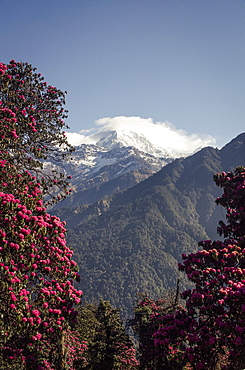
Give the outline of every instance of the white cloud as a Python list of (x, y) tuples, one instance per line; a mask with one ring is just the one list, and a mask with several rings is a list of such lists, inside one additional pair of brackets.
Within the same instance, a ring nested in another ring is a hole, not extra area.
[(82, 134), (74, 132), (66, 132), (66, 136), (68, 141), (71, 145), (77, 146), (83, 143), (90, 144), (91, 144), (89, 137), (89, 136), (82, 135)]
[(152, 144), (170, 151), (176, 153), (190, 154), (199, 149), (206, 146), (216, 146), (216, 141), (212, 136), (203, 134), (189, 134), (185, 131), (177, 128), (172, 124), (168, 122), (154, 122), (152, 118), (143, 118), (134, 116), (132, 117), (118, 116), (112, 118), (108, 117), (99, 119), (95, 123), (97, 127), (91, 130), (84, 130), (79, 133), (67, 133), (68, 141), (75, 145), (79, 145), (80, 143), (95, 144), (109, 132), (117, 130), (117, 131), (136, 132), (144, 135)]

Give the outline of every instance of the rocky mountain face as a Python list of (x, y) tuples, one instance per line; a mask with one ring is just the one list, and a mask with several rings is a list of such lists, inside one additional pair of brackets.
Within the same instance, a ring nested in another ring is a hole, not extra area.
[[(82, 144), (76, 147), (76, 150), (69, 161), (58, 164), (59, 171), (72, 176), (71, 183), (73, 194), (64, 201), (57, 204), (55, 209), (66, 207), (72, 208), (77, 207), (82, 205), (91, 204), (107, 196), (109, 196), (133, 186), (147, 178), (182, 154), (175, 154), (155, 146), (143, 135), (128, 131), (112, 131), (105, 134), (96, 144)], [(54, 163), (45, 163), (47, 172), (54, 168)]]
[(175, 287), (179, 277), (181, 290), (187, 287), (188, 283), (184, 276), (180, 276), (177, 263), (181, 261), (181, 253), (189, 253), (197, 250), (197, 242), (204, 239), (219, 239), (216, 232), (219, 220), (223, 218), (225, 212), (215, 204), (215, 198), (221, 195), (221, 190), (213, 183), (213, 175), (218, 172), (231, 170), (240, 165), (245, 165), (245, 134), (241, 134), (220, 150), (209, 147), (203, 149), (193, 155), (186, 158), (179, 158), (166, 165), (162, 169), (138, 184), (124, 191), (90, 205), (56, 211), (63, 220), (67, 220), (68, 234), (68, 244), (75, 249), (75, 257), (80, 267), (81, 279), (80, 287), (84, 292), (84, 299), (88, 301), (96, 301), (101, 297), (112, 302), (116, 306), (122, 307), (125, 312), (129, 313), (134, 303), (138, 293), (147, 293), (149, 296), (159, 298), (166, 288)]

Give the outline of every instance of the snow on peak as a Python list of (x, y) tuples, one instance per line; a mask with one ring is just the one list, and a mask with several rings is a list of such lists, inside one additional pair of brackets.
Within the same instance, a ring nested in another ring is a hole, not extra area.
[(127, 147), (131, 146), (147, 154), (153, 155), (157, 157), (170, 157), (175, 158), (190, 155), (198, 149), (208, 146), (216, 146), (215, 139), (209, 135), (197, 134), (189, 134), (183, 130), (176, 129), (174, 125), (168, 122), (155, 122), (150, 118), (145, 119), (140, 117), (131, 117), (119, 116), (112, 118), (108, 117), (100, 119), (96, 122), (97, 127), (90, 130), (82, 130), (80, 134), (67, 132), (67, 137), (69, 142), (76, 146), (80, 144), (92, 144), (101, 146), (109, 149), (114, 148)]
[(107, 132), (105, 136), (100, 139), (97, 143), (97, 145), (104, 147), (108, 149), (112, 149), (126, 147), (133, 147), (142, 152), (158, 157), (172, 157), (172, 155), (166, 150), (155, 145), (147, 139), (145, 135), (143, 134), (132, 131), (119, 130), (117, 131)]

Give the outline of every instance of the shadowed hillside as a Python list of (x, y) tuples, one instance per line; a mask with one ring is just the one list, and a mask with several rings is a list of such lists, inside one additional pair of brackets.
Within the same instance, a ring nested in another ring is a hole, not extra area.
[[(213, 184), (213, 175), (217, 172), (233, 170), (236, 166), (245, 164), (245, 134), (241, 134), (220, 150), (208, 147), (187, 158), (176, 160), (146, 180), (126, 191), (104, 201), (105, 207), (101, 207), (101, 201), (91, 206), (84, 211), (63, 210), (61, 217), (65, 216), (68, 221), (68, 242), (75, 250), (75, 257), (80, 266), (81, 282), (85, 300), (97, 300), (101, 297), (108, 299), (115, 305), (128, 309), (133, 306), (137, 293), (146, 293), (153, 297), (159, 297), (166, 287), (175, 287), (179, 274), (177, 264), (181, 259), (181, 253), (189, 253), (196, 250), (198, 241), (209, 238), (217, 238), (216, 230), (218, 225), (218, 221), (223, 217), (222, 209), (216, 206), (214, 200), (221, 194), (221, 190)], [(181, 289), (188, 283), (181, 278)]]

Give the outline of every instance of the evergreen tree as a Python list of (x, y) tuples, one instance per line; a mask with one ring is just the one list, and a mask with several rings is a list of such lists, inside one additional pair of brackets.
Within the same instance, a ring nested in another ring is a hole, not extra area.
[(111, 304), (108, 301), (100, 300), (99, 305), (87, 305), (80, 308), (78, 318), (77, 330), (86, 341), (88, 345), (87, 359), (88, 363), (85, 368), (88, 370), (130, 370), (136, 370), (138, 363), (135, 356), (137, 354), (129, 337), (126, 333), (125, 328), (120, 318), (120, 309), (112, 308)]

